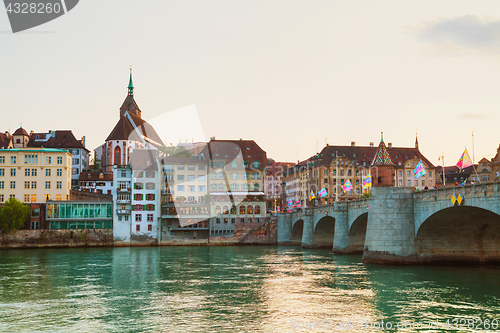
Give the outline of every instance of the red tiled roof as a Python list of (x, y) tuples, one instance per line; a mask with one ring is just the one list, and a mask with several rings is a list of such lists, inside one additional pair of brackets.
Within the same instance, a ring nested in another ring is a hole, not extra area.
[[(370, 166), (379, 147), (359, 146), (332, 146), (330, 145), (323, 148), (323, 150), (317, 155), (310, 158), (311, 162), (320, 162), (316, 165), (326, 166), (330, 165), (338, 153), (338, 157), (346, 157), (353, 161), (357, 161), (359, 166), (365, 162), (366, 166)], [(396, 166), (402, 166), (407, 160), (415, 158), (421, 159), (429, 168), (434, 168), (434, 165), (420, 152), (418, 148), (396, 147), (387, 147), (387, 150), (392, 160)]]
[(9, 146), (11, 142), (12, 137), (10, 137), (3, 133), (0, 133), (0, 148), (6, 149), (10, 147)]
[(22, 128), (18, 128), (13, 134), (14, 135), (24, 135), (29, 136), (25, 129), (21, 127)]
[[(137, 128), (141, 134), (163, 146), (163, 142), (156, 132), (152, 126), (144, 120), (134, 114), (126, 112), (128, 114), (122, 115), (112, 131), (107, 138), (106, 141), (117, 140), (130, 140), (135, 141), (142, 142), (142, 138), (137, 133), (135, 130)], [(131, 123), (130, 118), (132, 121)]]
[(81, 141), (76, 139), (71, 130), (57, 130), (54, 132), (54, 136), (50, 137), (47, 141), (36, 141), (35, 139), (40, 137), (40, 133), (34, 133), (32, 134), (28, 143), (28, 147), (33, 147), (56, 148), (79, 148), (88, 150), (83, 145)]
[[(91, 172), (81, 172), (79, 177), (79, 181), (112, 181), (113, 179), (113, 175), (109, 173)], [(101, 173), (103, 178), (100, 178)]]
[(259, 161), (259, 167), (255, 169), (264, 169), (267, 165), (267, 154), (255, 141), (251, 140), (211, 140), (200, 154), (205, 158), (209, 158), (212, 160), (225, 159), (227, 164), (235, 159), (241, 153), (242, 158), (251, 166), (254, 161)]

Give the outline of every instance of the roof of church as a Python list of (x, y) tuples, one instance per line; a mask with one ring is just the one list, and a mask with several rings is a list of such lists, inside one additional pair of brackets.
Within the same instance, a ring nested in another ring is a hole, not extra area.
[(129, 111), (130, 115), (131, 114), (137, 115), (137, 111), (141, 111), (133, 97), (134, 96), (128, 95), (127, 96), (122, 104), (122, 105), (120, 108), (120, 115), (123, 115), (125, 111)]
[[(58, 148), (79, 148), (89, 150), (84, 147), (81, 140), (77, 140), (73, 134), (71, 130), (57, 130), (54, 132), (54, 136), (50, 137), (47, 141), (39, 140), (35, 140), (41, 137), (39, 133), (33, 133), (27, 145), (29, 147), (35, 147)], [(42, 133), (43, 137), (46, 134)]]
[[(107, 138), (106, 141), (117, 140), (129, 140), (142, 142), (141, 134), (161, 145), (163, 145), (162, 141), (152, 126), (144, 120), (134, 114), (127, 112), (125, 115), (121, 116), (118, 122), (112, 131)], [(134, 130), (137, 128), (140, 134), (139, 134)]]

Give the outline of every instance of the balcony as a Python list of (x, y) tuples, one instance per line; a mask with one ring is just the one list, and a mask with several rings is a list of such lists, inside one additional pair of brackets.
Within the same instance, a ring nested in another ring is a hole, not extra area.
[(129, 215), (131, 212), (131, 210), (129, 209), (117, 209), (116, 212), (118, 215)]
[(174, 169), (164, 169), (163, 172), (164, 175), (170, 173), (174, 173)]
[(129, 199), (118, 199), (115, 201), (119, 204), (130, 204), (131, 202), (131, 200)]
[(129, 193), (131, 192), (131, 188), (117, 188), (117, 192), (124, 193)]

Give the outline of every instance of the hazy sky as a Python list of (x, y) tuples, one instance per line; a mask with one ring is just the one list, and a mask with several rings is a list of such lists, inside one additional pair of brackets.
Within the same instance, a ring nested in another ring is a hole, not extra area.
[[(472, 155), (471, 132), (475, 133), (475, 158), (493, 157), (500, 142), (498, 110), (500, 106), (500, 5), (498, 1), (276, 1), (207, 1), (182, 1), (82, 0), (75, 8), (60, 18), (22, 33), (12, 34), (5, 10), (0, 10), (0, 59), (1, 131), (14, 131), (22, 123), (25, 129), (37, 132), (70, 128), (77, 137), (87, 136), (87, 148), (92, 150), (102, 144), (118, 120), (120, 107), (127, 94), (129, 66), (133, 66), (135, 97), (145, 119), (161, 119), (166, 112), (186, 107), (191, 111), (196, 110), (206, 138), (214, 136), (218, 139), (253, 139), (273, 158), (280, 161), (297, 161), (307, 158), (323, 147), (327, 138), (330, 144), (347, 145), (354, 140), (359, 145), (378, 144), (382, 130), (386, 141), (396, 146), (413, 146), (417, 129), (421, 151), (435, 164), (441, 164), (436, 158), (444, 152), (447, 165), (455, 164), (466, 145)], [(167, 134), (166, 141), (176, 143), (180, 138)], [(191, 140), (192, 134), (186, 133), (182, 140)]]

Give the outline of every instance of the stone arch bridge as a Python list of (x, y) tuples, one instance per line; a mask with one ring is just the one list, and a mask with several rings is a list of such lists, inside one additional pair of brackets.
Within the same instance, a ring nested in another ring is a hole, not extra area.
[[(278, 215), (278, 244), (299, 244), (304, 248), (326, 247), (332, 248), (334, 253), (363, 253), (363, 262), (416, 263), (442, 261), (455, 261), (478, 262), (500, 261), (500, 183), (482, 183), (484, 184), (469, 185), (419, 191), (409, 188), (377, 187), (372, 189), (373, 196), (366, 200), (342, 202), (292, 213)], [(460, 196), (462, 205), (453, 204), (452, 199)]]

